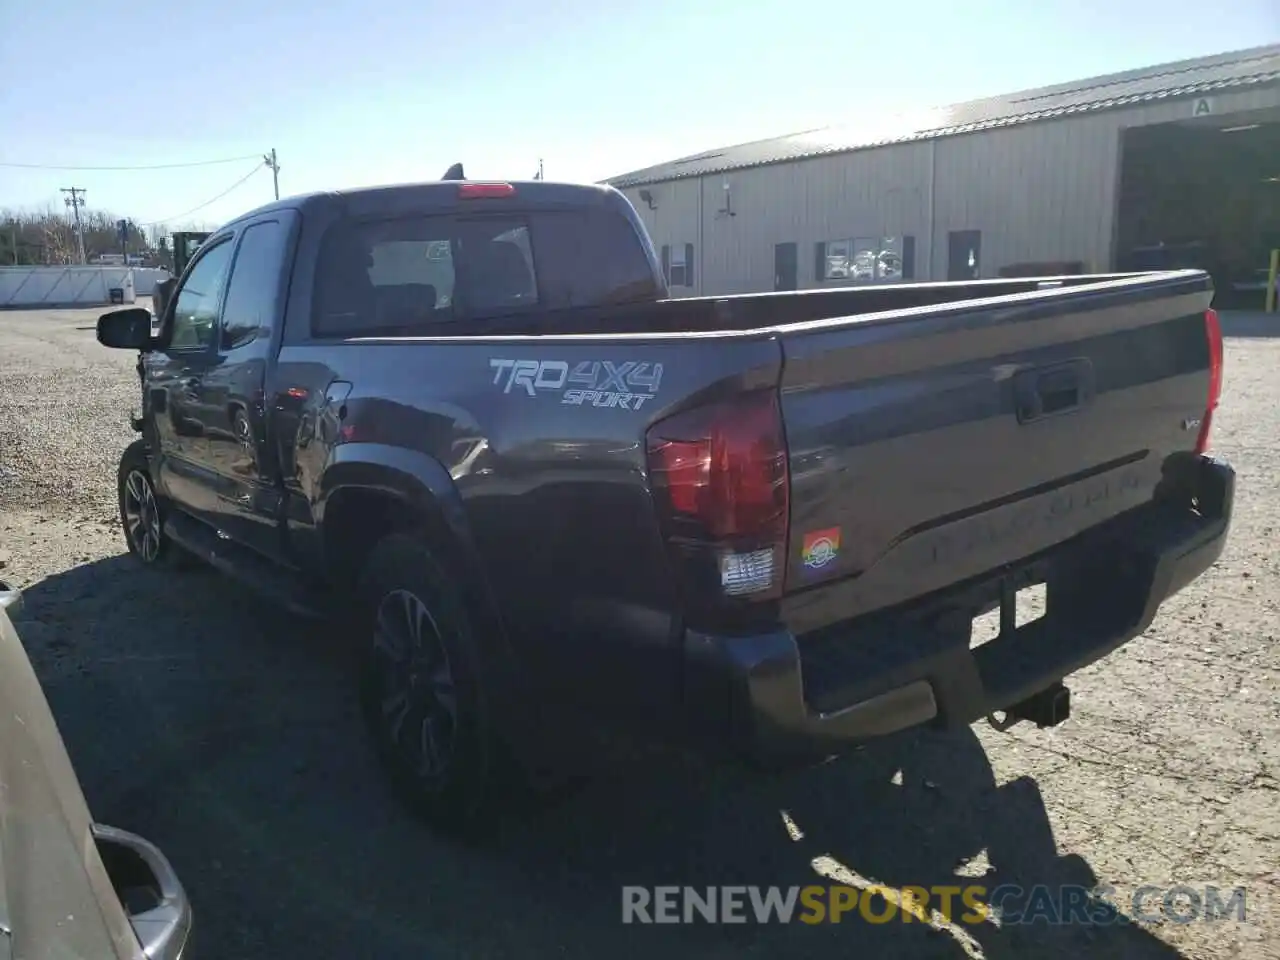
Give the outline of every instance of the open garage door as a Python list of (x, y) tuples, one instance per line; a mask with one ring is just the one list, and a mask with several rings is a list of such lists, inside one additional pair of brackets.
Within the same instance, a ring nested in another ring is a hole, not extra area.
[(1263, 306), (1270, 250), (1280, 247), (1280, 109), (1262, 112), (1197, 118), (1182, 122), (1130, 129), (1123, 133), (1120, 194), (1117, 225), (1116, 267), (1123, 270), (1189, 266), (1206, 269), (1214, 276), (1217, 306), (1252, 309)]

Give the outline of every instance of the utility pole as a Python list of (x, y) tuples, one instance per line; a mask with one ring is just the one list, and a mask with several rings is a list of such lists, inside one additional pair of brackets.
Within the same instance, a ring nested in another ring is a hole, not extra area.
[(63, 193), (67, 195), (64, 199), (67, 206), (71, 207), (73, 211), (78, 250), (79, 262), (83, 265), (86, 261), (86, 255), (80, 213), (80, 209), (84, 202), (83, 196), (86, 192), (85, 188), (73, 187), (67, 188), (60, 188)]
[(273, 171), (273, 182), (275, 199), (279, 200), (280, 195), (278, 181), (279, 165), (275, 148), (272, 148), (269, 155), (264, 155), (264, 165)]

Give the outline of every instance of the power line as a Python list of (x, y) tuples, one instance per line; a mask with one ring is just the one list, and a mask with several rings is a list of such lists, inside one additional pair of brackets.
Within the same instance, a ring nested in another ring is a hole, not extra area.
[(260, 163), (256, 161), (254, 167), (246, 174), (226, 189), (212, 198), (197, 206), (183, 213), (143, 224), (141, 226), (155, 226), (181, 220), (202, 210), (226, 196), (236, 189), (265, 167)]
[(95, 166), (76, 166), (41, 164), (0, 162), (0, 167), (68, 171), (144, 171), (208, 166), (232, 163), (256, 158), (256, 155), (245, 155), (236, 157), (208, 160), (149, 165)]

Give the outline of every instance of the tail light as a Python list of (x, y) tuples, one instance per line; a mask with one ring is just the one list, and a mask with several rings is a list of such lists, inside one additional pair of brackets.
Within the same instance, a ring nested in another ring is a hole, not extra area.
[(668, 544), (681, 572), (682, 584), (695, 600), (706, 600), (722, 607), (725, 601), (751, 602), (777, 598), (782, 592), (788, 530), (789, 479), (785, 441), (776, 391), (747, 393), (736, 398), (676, 414), (650, 427), (646, 439), (650, 483)]
[(1219, 318), (1216, 310), (1210, 309), (1205, 312), (1205, 325), (1209, 356), (1209, 385), (1205, 411), (1201, 423), (1196, 445), (1196, 453), (1203, 454), (1208, 451), (1214, 413), (1218, 405), (1221, 393), (1223, 378), (1224, 355), (1223, 340)]

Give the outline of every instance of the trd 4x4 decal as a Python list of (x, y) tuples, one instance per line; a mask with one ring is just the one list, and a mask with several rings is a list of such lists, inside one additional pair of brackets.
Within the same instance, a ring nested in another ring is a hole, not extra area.
[(566, 361), (552, 360), (494, 359), (489, 361), (494, 374), (493, 384), (501, 388), (503, 393), (523, 393), (530, 397), (551, 393), (558, 395), (562, 404), (636, 410), (658, 394), (664, 367), (661, 363), (630, 361), (581, 361), (572, 366)]

